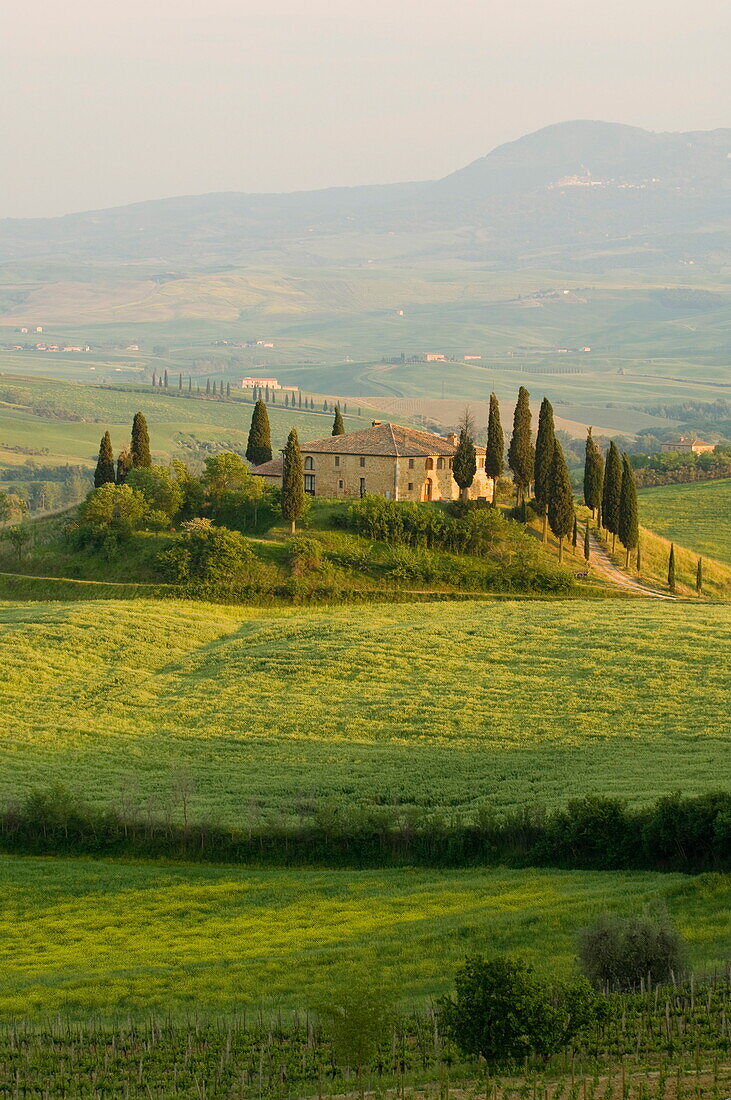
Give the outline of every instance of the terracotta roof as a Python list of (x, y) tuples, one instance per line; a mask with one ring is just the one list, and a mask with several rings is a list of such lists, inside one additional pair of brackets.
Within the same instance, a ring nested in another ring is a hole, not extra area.
[[(386, 423), (357, 431), (303, 443), (300, 446), (301, 452), (314, 453), (350, 454), (368, 456), (407, 457), (442, 455), (453, 456), (458, 448), (448, 440), (437, 435), (394, 424)], [(475, 447), (479, 454), (485, 454), (484, 447)]]
[(283, 473), (283, 457), (278, 457), (250, 469), (250, 474), (261, 476), (277, 476), (281, 477)]

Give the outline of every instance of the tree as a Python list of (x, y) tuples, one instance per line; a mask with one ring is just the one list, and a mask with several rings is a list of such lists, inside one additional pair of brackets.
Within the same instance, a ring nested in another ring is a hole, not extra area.
[(531, 438), (531, 416), (529, 400), (530, 394), (522, 385), (519, 390), (517, 402), (515, 407), (513, 423), (513, 431), (508, 453), (508, 463), (513, 475), (516, 491), (516, 498), (519, 505), (523, 503), (530, 486), (530, 481), (533, 468), (533, 448)]
[(149, 511), (148, 505), (143, 494), (127, 485), (117, 485), (105, 484), (90, 493), (79, 509), (79, 527), (93, 534), (111, 534), (124, 540), (141, 527)]
[(622, 465), (617, 447), (613, 441), (610, 444), (605, 467), (602, 502), (602, 519), (605, 529), (612, 534), (612, 551), (614, 551), (619, 527), (622, 473)]
[(10, 543), (15, 551), (17, 557), (18, 563), (22, 562), (26, 550), (32, 539), (32, 534), (30, 525), (24, 522), (7, 528), (2, 531), (2, 538)]
[(132, 467), (132, 458), (129, 450), (125, 449), (120, 452), (117, 459), (116, 474), (116, 484), (120, 485), (125, 483), (127, 477)]
[(559, 564), (562, 560), (563, 552), (563, 540), (571, 533), (574, 519), (574, 512), (573, 495), (569, 478), (568, 470), (560, 443), (556, 439), (550, 473), (548, 507), (548, 521), (552, 531), (559, 543)]
[(220, 453), (205, 460), (205, 465), (202, 481), (204, 487), (212, 497), (216, 497), (227, 491), (242, 489), (251, 478), (247, 466), (237, 453), (228, 451)]
[(185, 583), (191, 580), (218, 585), (230, 585), (255, 563), (255, 558), (248, 542), (240, 533), (213, 525), (210, 520), (198, 518), (183, 523), (180, 536), (173, 546), (159, 555), (159, 560), (168, 578), (177, 583)]
[(138, 411), (133, 418), (131, 441), (131, 458), (133, 467), (148, 467), (152, 465), (149, 435), (146, 419), (142, 413)]
[(619, 538), (626, 551), (625, 568), (629, 567), (630, 552), (638, 546), (639, 536), (637, 494), (634, 474), (628, 457), (625, 453), (622, 457), (622, 475), (618, 529)]
[(574, 516), (572, 536), (572, 548), (575, 552), (577, 548), (578, 536), (578, 527), (577, 518), (575, 514)]
[(342, 435), (345, 434), (345, 426), (339, 404), (336, 406), (332, 431), (332, 436)]
[(471, 956), (455, 976), (455, 996), (440, 999), (439, 1007), (446, 1032), (464, 1054), (473, 1057), (482, 1056), (491, 1068), (512, 1065), (535, 1053), (546, 1056), (566, 1045), (573, 1037), (601, 1018), (603, 1005), (584, 978), (569, 985), (550, 985), (539, 978), (531, 967), (519, 958), (494, 958), (487, 960), (480, 956)]
[(210, 395), (211, 391), (211, 384), (210, 379), (209, 377), (206, 381), (206, 395)]
[(703, 579), (703, 565), (702, 558), (699, 557), (697, 564), (696, 577), (696, 591), (698, 595), (702, 595)]
[(166, 389), (168, 388), (168, 372), (166, 368), (164, 371), (164, 380), (163, 384)]
[(604, 475), (604, 462), (599, 448), (592, 437), (592, 428), (589, 427), (586, 443), (583, 487), (584, 501), (587, 507), (591, 508), (593, 519), (601, 504)]
[(497, 481), (502, 474), (504, 467), (504, 436), (501, 424), (499, 400), (494, 392), (490, 394), (489, 407), (485, 467), (487, 476), (493, 479), (493, 504), (495, 503), (497, 486)]
[(183, 380), (182, 371), (179, 375), (178, 388), (179, 392), (182, 392), (183, 388)]
[(272, 460), (271, 434), (267, 408), (265, 402), (258, 398), (253, 410), (246, 451), (246, 458), (254, 467)]
[(0, 490), (0, 523), (4, 523), (11, 517), (12, 507), (10, 495)]
[(181, 509), (183, 502), (183, 491), (168, 469), (161, 466), (135, 468), (127, 475), (126, 484), (131, 488), (140, 492), (146, 500), (149, 511), (159, 513), (165, 516), (169, 522)]
[(686, 946), (663, 912), (652, 915), (624, 917), (605, 914), (578, 934), (578, 955), (584, 973), (596, 989), (627, 991), (638, 988), (642, 982), (656, 983), (666, 981), (681, 974), (686, 960)]
[(545, 545), (548, 540), (548, 502), (554, 449), (556, 442), (552, 405), (545, 397), (541, 403), (535, 449), (534, 472), (534, 496), (540, 507), (543, 518), (543, 527), (542, 540)]
[(97, 488), (104, 484), (115, 482), (115, 468), (114, 455), (110, 433), (106, 431), (101, 440), (97, 464), (94, 475), (94, 486)]
[(675, 592), (676, 588), (676, 579), (675, 558), (674, 543), (671, 544), (668, 565), (668, 585), (671, 592)]
[(157, 376), (155, 371), (153, 371), (152, 378), (152, 386), (156, 388), (157, 380)]
[(636, 569), (638, 574), (642, 573), (641, 572), (641, 542), (638, 538), (636, 561)]
[(301, 452), (299, 447), (297, 430), (293, 428), (289, 433), (283, 456), (283, 472), (281, 498), (281, 507), (283, 518), (291, 524), (291, 534), (295, 533), (297, 521), (303, 513), (305, 506), (304, 481), (304, 470)]
[(334, 991), (328, 1001), (318, 1007), (319, 1013), (327, 1023), (327, 1030), (330, 1034), (335, 1052), (340, 1062), (355, 1070), (360, 1082), (363, 1069), (373, 1058), (394, 1014), (393, 1003), (393, 992), (370, 974), (361, 976), (357, 973), (352, 975), (343, 989)]
[(590, 560), (590, 535), (589, 520), (587, 519), (585, 528), (583, 552), (587, 564)]
[(468, 489), (472, 485), (477, 469), (476, 449), (473, 440), (466, 427), (463, 427), (460, 433), (459, 442), (453, 460), (453, 477), (460, 489), (460, 498), (465, 501), (468, 497)]

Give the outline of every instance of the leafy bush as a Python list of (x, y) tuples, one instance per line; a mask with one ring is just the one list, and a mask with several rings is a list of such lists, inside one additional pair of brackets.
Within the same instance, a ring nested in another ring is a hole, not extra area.
[(235, 582), (256, 562), (249, 544), (240, 533), (215, 526), (208, 519), (193, 519), (182, 524), (181, 534), (173, 546), (161, 553), (158, 559), (167, 577), (174, 582), (184, 584), (190, 581), (226, 586)]
[(167, 468), (159, 466), (133, 468), (126, 477), (125, 482), (131, 489), (139, 491), (145, 499), (151, 513), (160, 513), (167, 518), (167, 524), (179, 512), (182, 506), (184, 497), (183, 490)]
[(520, 959), (494, 958), (486, 960), (479, 955), (467, 959), (455, 978), (456, 994), (440, 1001), (441, 1016), (446, 1032), (465, 1055), (483, 1057), (491, 1067), (507, 1066), (535, 1053), (546, 1056), (562, 1048), (577, 1034), (598, 1021), (603, 1013), (603, 1005), (584, 978), (570, 985), (551, 986), (537, 976), (531, 967)]
[(286, 552), (292, 574), (296, 576), (323, 572), (323, 565), (322, 546), (316, 539), (302, 534), (289, 539), (286, 545)]
[(685, 943), (664, 913), (649, 916), (624, 918), (606, 914), (601, 916), (590, 926), (579, 933), (578, 952), (583, 971), (595, 987), (606, 990), (631, 990), (640, 987), (641, 983), (655, 984), (666, 981), (683, 970), (686, 960)]
[(126, 484), (118, 485), (108, 483), (92, 491), (79, 508), (78, 518), (67, 526), (67, 532), (79, 548), (90, 546), (109, 549), (113, 545), (127, 540), (144, 525), (150, 510), (145, 496), (138, 490)]

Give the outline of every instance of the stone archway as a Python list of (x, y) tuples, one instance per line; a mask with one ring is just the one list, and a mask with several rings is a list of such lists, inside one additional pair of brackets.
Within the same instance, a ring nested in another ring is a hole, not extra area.
[(422, 500), (426, 502), (432, 501), (433, 497), (433, 486), (431, 477), (427, 477), (422, 490)]

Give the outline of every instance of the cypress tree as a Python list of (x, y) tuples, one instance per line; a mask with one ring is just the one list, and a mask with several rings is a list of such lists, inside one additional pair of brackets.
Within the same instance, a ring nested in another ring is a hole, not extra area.
[(296, 522), (300, 517), (304, 509), (304, 470), (302, 456), (299, 448), (297, 431), (293, 427), (290, 431), (284, 451), (281, 502), (281, 507), (283, 518), (290, 522), (292, 535), (296, 529)]
[(324, 400), (323, 403), (323, 411), (326, 412), (328, 411), (328, 404), (327, 400)]
[(592, 436), (592, 428), (589, 427), (586, 443), (584, 474), (584, 503), (592, 510), (592, 517), (595, 517), (601, 503), (604, 473), (604, 464), (600, 449), (595, 442)]
[(124, 484), (128, 474), (132, 468), (132, 459), (129, 450), (125, 450), (121, 451), (117, 459), (116, 478), (116, 483), (120, 485)]
[(182, 391), (183, 387), (183, 378), (182, 373), (183, 372), (179, 373), (179, 379), (178, 388), (179, 392)]
[(676, 587), (675, 564), (675, 558), (674, 543), (671, 544), (668, 565), (668, 585), (671, 592), (675, 592)]
[(105, 484), (115, 482), (115, 467), (114, 456), (110, 434), (107, 430), (104, 434), (101, 440), (98, 458), (94, 476), (94, 485), (96, 489)]
[(697, 565), (696, 576), (696, 591), (698, 595), (702, 595), (703, 579), (703, 575), (702, 558), (699, 557)]
[(545, 545), (548, 540), (548, 518), (547, 513), (553, 453), (556, 441), (552, 406), (548, 400), (544, 397), (540, 409), (535, 450), (534, 473), (534, 494), (543, 514), (543, 541)]
[(612, 534), (612, 550), (614, 552), (619, 526), (622, 474), (622, 463), (615, 443), (611, 441), (605, 467), (602, 506), (602, 519), (604, 528)]
[(227, 398), (229, 398), (231, 393), (231, 388), (230, 381), (227, 385), (226, 394)]
[(499, 403), (494, 391), (490, 396), (487, 435), (485, 468), (487, 476), (493, 479), (493, 503), (495, 505), (497, 482), (504, 469), (504, 436), (501, 424)]
[(212, 384), (212, 396), (216, 396), (217, 391), (216, 386), (216, 381), (215, 378)]
[(464, 427), (460, 432), (459, 442), (453, 460), (453, 477), (460, 489), (460, 499), (467, 500), (469, 487), (472, 485), (477, 469), (476, 451), (472, 437)]
[(289, 398), (287, 394), (285, 394), (285, 407), (288, 407), (289, 403)]
[(265, 402), (268, 403), (270, 398), (269, 389), (268, 384), (265, 388)]
[(548, 520), (552, 531), (559, 543), (559, 564), (562, 560), (563, 554), (563, 540), (571, 533), (574, 519), (574, 512), (573, 495), (569, 478), (568, 469), (560, 443), (556, 439), (555, 443), (550, 474), (548, 508)]
[(206, 395), (210, 395), (211, 389), (210, 379), (207, 379), (206, 384)]
[(192, 394), (192, 376), (189, 376), (188, 385), (188, 392)]
[(167, 369), (165, 369), (164, 374), (164, 388), (168, 389), (168, 373)]
[(133, 419), (131, 438), (131, 458), (133, 468), (152, 466), (149, 435), (146, 419), (142, 413), (137, 412)]
[(576, 515), (574, 515), (573, 527), (572, 536), (572, 548), (575, 552), (577, 548), (578, 536), (578, 527)]
[(263, 400), (258, 400), (253, 410), (246, 451), (246, 458), (252, 465), (257, 466), (272, 459), (271, 434), (267, 408)]
[(516, 488), (516, 496), (518, 504), (523, 504), (529, 488), (533, 465), (533, 450), (531, 438), (531, 415), (529, 401), (530, 394), (525, 387), (520, 386), (514, 413), (513, 430), (508, 453), (508, 462), (513, 475)]
[(345, 434), (345, 427), (339, 404), (336, 406), (332, 430), (332, 436), (342, 435)]
[(638, 575), (641, 573), (641, 542), (638, 538), (636, 561), (636, 568)]
[(302, 396), (301, 392), (299, 392), (298, 397), (298, 408), (301, 409), (302, 407)]
[(587, 519), (585, 528), (584, 539), (584, 545), (583, 552), (585, 560), (589, 563), (590, 557), (590, 533), (589, 520)]
[(626, 551), (625, 568), (629, 567), (630, 552), (637, 547), (639, 536), (637, 494), (634, 473), (626, 453), (622, 457), (622, 475), (618, 529), (619, 538)]
[(152, 378), (152, 386), (155, 387), (157, 383), (157, 378), (156, 371), (153, 371)]

